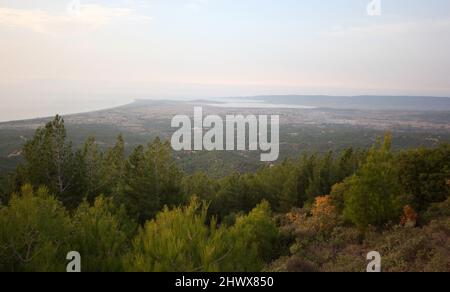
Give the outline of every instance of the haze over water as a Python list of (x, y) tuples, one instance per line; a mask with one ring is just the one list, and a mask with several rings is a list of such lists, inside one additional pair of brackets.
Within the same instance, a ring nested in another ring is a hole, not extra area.
[(379, 16), (373, 17), (366, 12), (369, 0), (325, 1), (197, 0), (153, 1), (98, 0), (80, 1), (74, 12), (66, 6), (72, 1), (41, 0), (37, 1), (1, 0), (0, 7), (0, 121), (23, 119), (96, 110), (128, 103), (133, 99), (178, 97), (200, 99), (220, 97), (297, 94), (352, 96), (359, 95), (450, 96), (450, 16), (450, 0), (408, 0), (384, 1)]
[(0, 122), (14, 121), (21, 120), (48, 117), (54, 116), (57, 114), (64, 115), (71, 114), (94, 111), (104, 109), (111, 108), (127, 104), (133, 101), (132, 99), (73, 99), (69, 100), (37, 98), (23, 99), (13, 99), (9, 100), (0, 107)]

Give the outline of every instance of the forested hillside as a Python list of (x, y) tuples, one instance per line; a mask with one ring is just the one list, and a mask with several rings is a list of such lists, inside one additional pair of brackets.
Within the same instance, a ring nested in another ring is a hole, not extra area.
[(201, 172), (187, 176), (177, 165), (170, 144), (159, 139), (136, 148), (126, 156), (124, 139), (119, 135), (115, 146), (103, 151), (94, 137), (88, 138), (83, 147), (75, 148), (68, 139), (63, 119), (59, 116), (35, 132), (34, 137), (26, 142), (22, 150), (24, 161), (14, 172), (0, 177), (0, 271), (65, 271), (67, 252), (74, 250), (82, 254), (82, 271), (364, 271), (367, 265), (366, 254), (375, 249), (383, 256), (383, 271), (450, 271), (450, 144), (399, 152), (391, 151), (392, 137), (388, 134), (369, 149), (348, 149), (339, 153), (315, 154), (298, 154), (298, 158), (263, 167), (253, 173), (235, 173), (222, 178), (215, 178)]

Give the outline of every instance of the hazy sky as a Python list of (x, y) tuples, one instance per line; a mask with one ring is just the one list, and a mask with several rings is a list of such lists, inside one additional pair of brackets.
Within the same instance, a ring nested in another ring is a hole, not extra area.
[(81, 10), (67, 10), (67, 5), (74, 0), (0, 0), (0, 100), (5, 104), (11, 99), (36, 96), (69, 99), (87, 97), (140, 97), (271, 94), (276, 93), (319, 94), (375, 94), (450, 95), (450, 0), (382, 0), (382, 16), (367, 16), (366, 7), (370, 0), (103, 0), (80, 0)]

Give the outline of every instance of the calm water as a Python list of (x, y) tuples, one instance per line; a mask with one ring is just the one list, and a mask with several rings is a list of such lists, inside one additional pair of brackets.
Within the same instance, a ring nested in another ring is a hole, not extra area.
[(35, 98), (31, 99), (23, 98), (18, 98), (16, 99), (8, 99), (8, 102), (0, 101), (0, 122), (12, 121), (54, 116), (57, 114), (63, 115), (87, 112), (111, 108), (127, 104), (133, 102), (133, 99), (120, 98), (120, 99), (69, 99), (53, 99)]
[[(69, 98), (17, 98), (6, 101), (1, 101), (0, 112), (0, 122), (14, 121), (21, 120), (55, 116), (57, 114), (64, 115), (88, 112), (116, 107), (131, 103), (134, 99), (120, 98), (99, 98), (95, 99), (83, 98), (84, 99), (76, 98), (71, 99)], [(214, 107), (233, 108), (284, 108), (307, 109), (312, 109), (316, 107), (298, 105), (284, 104), (277, 104), (267, 103), (263, 101), (251, 100), (241, 99), (243, 100), (217, 98), (205, 99), (212, 102), (206, 104)], [(192, 100), (188, 98), (182, 99), (175, 98), (172, 100), (180, 100), (185, 101)]]
[(271, 108), (298, 109), (313, 109), (317, 108), (313, 106), (308, 106), (288, 104), (275, 104), (257, 100), (242, 100), (238, 101), (234, 100), (217, 100), (222, 103), (215, 103), (207, 104), (210, 106), (226, 108), (261, 108), (259, 109)]

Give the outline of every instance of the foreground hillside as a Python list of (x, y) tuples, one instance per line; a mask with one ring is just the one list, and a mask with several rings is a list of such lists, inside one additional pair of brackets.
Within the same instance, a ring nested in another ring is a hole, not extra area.
[(301, 154), (276, 165), (269, 165), (247, 174), (234, 173), (218, 179), (201, 172), (187, 174), (179, 168), (169, 145), (157, 139), (145, 146), (137, 146), (126, 155), (124, 138), (119, 136), (114, 146), (102, 149), (95, 138), (90, 138), (80, 147), (74, 147), (67, 135), (64, 121), (58, 117), (39, 130), (23, 145), (23, 162), (13, 173), (0, 177), (0, 271), (65, 271), (67, 252), (74, 250), (79, 251), (83, 259), (82, 271), (364, 271), (367, 265), (366, 256), (369, 251), (380, 251), (383, 271), (450, 271), (450, 145), (445, 143), (435, 147), (414, 149), (407, 151), (392, 151), (392, 138), (389, 134), (367, 149), (353, 149), (317, 154)]

